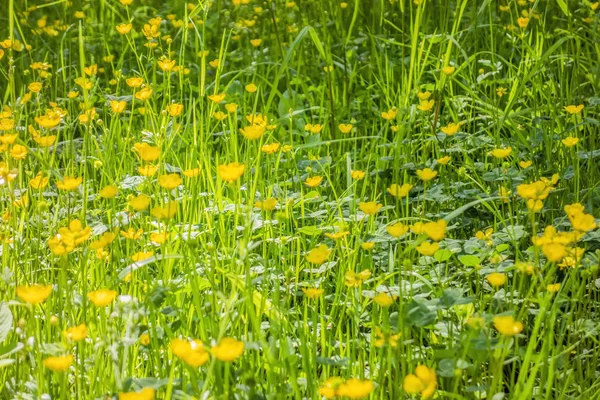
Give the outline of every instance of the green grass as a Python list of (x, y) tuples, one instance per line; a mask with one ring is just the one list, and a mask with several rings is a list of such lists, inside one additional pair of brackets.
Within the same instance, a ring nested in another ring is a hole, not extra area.
[[(0, 399), (146, 399), (318, 399), (336, 394), (338, 398), (402, 399), (422, 396), (409, 379), (421, 364), (435, 371), (434, 399), (599, 399), (600, 230), (596, 219), (600, 208), (599, 55), (598, 4), (585, 0), (529, 1), (447, 0), (298, 1), (179, 1), (134, 0), (127, 6), (116, 0), (81, 1), (6, 0), (0, 4), (0, 118), (0, 248), (3, 270), (0, 285)], [(52, 285), (50, 296), (32, 305), (21, 289), (33, 284)], [(105, 307), (96, 306), (87, 294), (100, 289), (111, 289), (119, 295)], [(235, 161), (246, 166), (242, 175), (228, 183), (218, 167)], [(73, 355), (66, 372), (51, 370), (48, 357)], [(91, 229), (78, 242), (65, 228), (75, 219)], [(81, 341), (70, 340), (63, 332), (84, 323), (88, 331)], [(223, 356), (223, 350), (236, 350), (221, 339), (233, 338), (245, 345), (242, 355)], [(263, 114), (254, 141), (240, 131), (252, 125), (252, 114)], [(141, 193), (152, 199), (148, 208), (136, 212), (130, 200)], [(64, 177), (81, 177), (81, 184), (71, 191), (59, 188)], [(139, 143), (146, 143), (161, 153), (144, 162)], [(403, 223), (409, 232), (394, 238), (386, 229), (394, 223)], [(44, 127), (41, 117), (57, 106), (60, 119)], [(548, 225), (568, 234), (539, 242)], [(390, 185), (413, 185), (407, 196), (392, 196)], [(173, 190), (158, 178), (171, 173), (182, 178)], [(429, 167), (438, 173), (432, 181), (421, 180), (416, 172)], [(46, 187), (37, 188), (29, 182), (39, 174), (50, 179)], [(331, 251), (319, 261), (311, 250), (323, 244)], [(365, 203), (374, 201), (383, 206), (372, 215), (365, 214)], [(254, 203), (277, 198), (276, 208), (263, 210)], [(432, 225), (418, 226), (445, 219), (444, 239)], [(99, 251), (96, 243), (105, 232), (115, 234)], [(425, 256), (422, 243), (439, 243), (439, 249)], [(111, 184), (119, 189), (112, 199), (99, 193)], [(175, 60), (175, 70), (164, 71), (158, 61)], [(152, 176), (142, 176), (141, 168), (150, 164), (157, 168)], [(116, 25), (132, 23), (131, 32), (120, 35)], [(513, 152), (501, 158), (490, 152), (510, 147)], [(506, 323), (514, 335), (502, 329), (502, 315), (515, 318)], [(127, 80), (142, 77), (143, 85), (133, 89)], [(323, 289), (321, 296), (309, 298), (309, 287)], [(51, 146), (44, 147), (41, 137), (57, 136)], [(461, 124), (456, 133), (442, 133), (452, 123)], [(146, 100), (136, 98), (146, 87), (153, 90)], [(275, 143), (281, 146), (269, 154), (262, 146)], [(572, 203), (580, 203), (585, 211), (569, 212)], [(125, 238), (127, 230), (142, 232), (138, 238)], [(493, 272), (506, 280), (493, 287)], [(112, 110), (118, 100), (126, 102), (121, 112)], [(122, 395), (145, 388), (156, 389), (135, 395)], [(343, 133), (340, 124), (352, 124), (351, 132)], [(320, 183), (308, 186), (311, 177), (323, 177)], [(208, 97), (220, 94), (226, 97), (216, 103)], [(565, 106), (585, 106), (572, 114)], [(174, 339), (186, 341), (178, 353)], [(189, 339), (203, 341), (194, 351)], [(537, 191), (527, 192), (527, 185), (536, 182)], [(419, 98), (427, 90), (431, 105)], [(380, 305), (384, 293), (392, 305)], [(160, 16), (153, 32), (150, 19)], [(167, 106), (181, 104), (180, 114)], [(44, 71), (33, 63), (52, 65)]]

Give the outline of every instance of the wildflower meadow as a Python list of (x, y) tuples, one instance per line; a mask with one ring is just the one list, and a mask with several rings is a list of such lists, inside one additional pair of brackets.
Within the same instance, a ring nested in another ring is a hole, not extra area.
[(38, 400), (383, 399), (592, 400), (600, 398), (600, 1), (585, 0), (0, 0), (0, 399)]

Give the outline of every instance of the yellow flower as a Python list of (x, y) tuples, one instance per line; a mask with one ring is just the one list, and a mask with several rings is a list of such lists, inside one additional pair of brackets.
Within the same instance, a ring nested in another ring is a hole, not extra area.
[(68, 328), (63, 334), (66, 338), (76, 342), (80, 341), (86, 338), (87, 336), (87, 326), (84, 324), (80, 324), (80, 325), (73, 327)]
[(29, 181), (30, 186), (35, 189), (43, 189), (47, 186), (49, 182), (49, 178), (45, 176), (40, 173)]
[(447, 222), (443, 219), (441, 219), (436, 222), (429, 222), (422, 225), (423, 232), (432, 240), (437, 242), (444, 239), (447, 226)]
[(388, 226), (386, 227), (386, 231), (393, 237), (399, 237), (407, 233), (409, 229), (409, 227), (399, 222)]
[(55, 372), (62, 372), (67, 371), (73, 362), (73, 355), (65, 355), (63, 356), (55, 356), (46, 358), (43, 362), (44, 366), (49, 369)]
[(346, 397), (350, 399), (362, 399), (367, 397), (373, 391), (374, 385), (372, 381), (368, 380), (363, 380), (352, 378), (346, 381), (338, 386), (336, 391), (336, 395), (340, 397)]
[(566, 111), (570, 114), (579, 114), (584, 109), (584, 105), (582, 104), (578, 105), (573, 105), (565, 106), (564, 109)]
[(58, 181), (56, 184), (57, 188), (67, 191), (74, 191), (79, 187), (82, 182), (82, 178), (80, 177), (73, 177), (65, 176), (62, 181)]
[(18, 144), (14, 144), (16, 145), (13, 145), (10, 151), (10, 154), (13, 159), (18, 160), (24, 160), (27, 156), (27, 149), (25, 146)]
[(327, 399), (333, 399), (336, 395), (336, 389), (345, 381), (340, 377), (330, 377), (319, 389), (319, 394)]
[(436, 252), (438, 251), (440, 247), (439, 243), (436, 242), (432, 243), (428, 242), (424, 242), (422, 243), (416, 247), (417, 253), (418, 251), (421, 255), (428, 256), (432, 256)]
[[(155, 389), (151, 388), (145, 388), (138, 392), (133, 391), (131, 392), (120, 392), (118, 395), (118, 400), (155, 400)], [(123, 1), (125, 0), (120, 0)]]
[(111, 232), (105, 232), (97, 240), (93, 242), (89, 245), (90, 249), (94, 250), (101, 249), (107, 246), (114, 241), (115, 237), (115, 234)]
[(153, 251), (148, 251), (150, 252), (137, 252), (132, 255), (131, 258), (132, 261), (137, 262), (145, 260), (150, 258), (155, 255)]
[(520, 161), (519, 164), (520, 167), (524, 169), (525, 169), (531, 166), (532, 165), (532, 161)]
[(446, 75), (450, 75), (454, 73), (456, 68), (453, 66), (447, 66), (442, 68), (442, 72)]
[(153, 176), (157, 171), (159, 166), (155, 165), (147, 164), (146, 165), (140, 166), (137, 169), (138, 173), (142, 176), (149, 177)]
[(330, 255), (331, 251), (325, 244), (322, 244), (310, 250), (306, 255), (306, 260), (310, 263), (320, 265), (327, 261)]
[(140, 87), (144, 82), (143, 78), (139, 77), (134, 77), (126, 79), (126, 83), (129, 87), (136, 88)]
[(213, 356), (219, 360), (224, 361), (234, 361), (242, 355), (244, 351), (244, 343), (233, 338), (222, 338), (218, 344), (212, 347), (212, 352)]
[(183, 104), (173, 103), (174, 104), (167, 105), (165, 109), (166, 112), (172, 117), (176, 117), (181, 115), (183, 111)]
[(441, 131), (445, 134), (449, 136), (455, 135), (459, 130), (460, 128), (460, 124), (452, 123), (451, 123), (441, 128)]
[[(393, 348), (397, 347), (398, 341), (401, 336), (401, 333), (395, 334), (383, 333), (379, 327), (375, 327), (375, 333), (378, 339), (373, 340), (373, 345), (378, 348), (382, 347), (387, 344)], [(391, 298), (390, 296), (386, 295), (386, 296)]]
[(117, 292), (113, 290), (107, 289), (100, 289), (100, 290), (89, 292), (87, 295), (88, 299), (97, 307), (105, 307), (112, 303), (117, 296)]
[(367, 215), (375, 215), (383, 206), (375, 201), (370, 201), (372, 202), (360, 202), (359, 205), (359, 209), (364, 213)]
[[(11, 118), (0, 118), (0, 131), (8, 131), (13, 129), (15, 124), (13, 119)], [(37, 120), (37, 118), (42, 118), (40, 117), (36, 117), (36, 122)], [(60, 118), (59, 121), (60, 123)]]
[(150, 197), (144, 194), (140, 194), (139, 196), (133, 197), (128, 200), (128, 205), (136, 211), (142, 211), (147, 209), (150, 205), (151, 201)]
[(357, 180), (363, 180), (366, 174), (364, 171), (358, 170), (353, 170), (352, 172), (351, 170), (351, 175), (352, 179)]
[(303, 130), (308, 131), (314, 134), (320, 133), (322, 129), (322, 125), (318, 124), (314, 124), (306, 123)]
[(149, 99), (153, 91), (150, 87), (145, 87), (135, 93), (135, 98), (141, 101), (145, 101)]
[(347, 271), (345, 275), (345, 282), (346, 286), (351, 287), (359, 287), (365, 281), (369, 279), (371, 275), (371, 270), (366, 269), (358, 273), (351, 270)]
[(250, 93), (255, 93), (258, 89), (258, 87), (253, 83), (251, 83), (245, 86), (245, 90)]
[(353, 127), (353, 125), (351, 124), (339, 124), (338, 127), (341, 133), (346, 134), (350, 133)]
[(524, 28), (525, 28), (528, 26), (530, 19), (526, 17), (521, 17), (517, 19), (517, 24), (518, 22), (519, 27)]
[(120, 24), (115, 27), (119, 34), (124, 35), (130, 32), (131, 28), (132, 28), (132, 24), (126, 24), (122, 23), (124, 24)]
[(435, 370), (423, 365), (419, 365), (415, 370), (415, 374), (409, 374), (404, 378), (403, 387), (404, 391), (409, 394), (420, 394), (422, 398), (429, 398), (434, 394), (437, 388), (437, 379)]
[(162, 244), (166, 242), (168, 238), (168, 233), (166, 232), (154, 232), (150, 234), (150, 239), (152, 243), (157, 244)]
[(512, 148), (510, 147), (506, 147), (508, 148), (497, 148), (492, 150), (489, 154), (494, 157), (496, 158), (503, 159), (507, 157), (512, 153)]
[(424, 181), (430, 181), (434, 179), (438, 174), (438, 172), (433, 170), (430, 168), (423, 168), (425, 169), (415, 171), (418, 177), (418, 178)]
[(84, 67), (84, 73), (89, 76), (94, 76), (96, 75), (98, 71), (98, 67), (97, 64), (94, 64), (87, 67)]
[(34, 118), (35, 122), (43, 128), (50, 129), (55, 127), (59, 125), (61, 120), (61, 116), (60, 113), (56, 112), (53, 112), (37, 117)]
[(334, 240), (340, 240), (342, 239), (350, 233), (349, 231), (342, 230), (337, 232), (331, 233), (328, 232), (324, 234), (327, 237)]
[(17, 138), (18, 138), (18, 134), (8, 134), (0, 136), (0, 144), (6, 145), (10, 145), (14, 144)]
[(503, 335), (508, 336), (513, 336), (521, 332), (523, 328), (523, 324), (520, 322), (515, 320), (513, 316), (507, 315), (509, 316), (495, 316), (493, 319), (493, 324), (497, 331)]
[(596, 228), (597, 226), (593, 215), (581, 212), (569, 216), (569, 219), (574, 230), (581, 232), (587, 232), (592, 230)]
[(221, 111), (214, 111), (213, 113), (213, 117), (219, 121), (222, 121), (226, 119), (228, 115)]
[(101, 197), (106, 199), (110, 199), (115, 197), (118, 191), (118, 187), (115, 185), (108, 185), (106, 186), (100, 190), (99, 195)]
[(52, 291), (52, 285), (32, 285), (30, 286), (17, 286), (16, 291), (16, 295), (22, 300), (29, 304), (37, 305), (45, 301), (50, 295)]
[(90, 90), (93, 86), (93, 82), (89, 79), (88, 79), (84, 76), (82, 76), (75, 79), (74, 78), (74, 82), (82, 88), (86, 90)]
[(120, 232), (121, 236), (127, 239), (134, 240), (138, 240), (142, 236), (144, 232), (141, 228), (137, 230), (134, 229), (134, 228), (130, 228), (126, 231), (122, 230)]
[(226, 110), (230, 113), (235, 113), (237, 109), (237, 104), (233, 103), (227, 103), (225, 106)]
[(140, 344), (144, 346), (148, 346), (151, 342), (151, 339), (149, 334), (148, 333), (144, 333), (140, 335), (139, 340), (140, 340)]
[(226, 182), (233, 182), (238, 180), (243, 174), (245, 170), (245, 165), (241, 163), (237, 162), (233, 162), (233, 163), (221, 165), (218, 166), (218, 174), (221, 179)]
[(555, 293), (559, 291), (560, 290), (561, 284), (559, 283), (554, 283), (556, 284), (551, 284), (547, 285), (546, 290), (551, 293)]
[(495, 287), (499, 287), (503, 286), (506, 282), (507, 278), (505, 274), (503, 273), (494, 272), (486, 276), (486, 279), (491, 286)]
[(323, 177), (321, 176), (314, 176), (312, 177), (307, 177), (304, 183), (305, 183), (306, 186), (310, 187), (314, 187), (319, 186), (323, 179)]
[(220, 93), (222, 94), (215, 94), (208, 96), (209, 100), (216, 104), (220, 103), (221, 102), (225, 99), (226, 95), (225, 93)]
[(165, 58), (162, 59), (157, 61), (157, 63), (160, 69), (167, 72), (172, 70), (176, 63), (176, 60), (172, 60)]
[(152, 216), (160, 220), (166, 220), (174, 218), (177, 212), (178, 203), (176, 201), (172, 201), (167, 203), (162, 207), (158, 206), (153, 208), (150, 212)]
[(185, 177), (189, 178), (198, 177), (201, 171), (200, 168), (193, 168), (185, 170), (182, 173)]
[(265, 127), (260, 125), (251, 125), (240, 129), (240, 133), (246, 138), (250, 140), (254, 140), (258, 139), (262, 137), (265, 131)]
[(253, 47), (258, 47), (262, 43), (262, 39), (258, 38), (259, 39), (251, 39), (250, 42)]
[(256, 208), (260, 208), (264, 211), (273, 211), (275, 208), (278, 202), (278, 200), (274, 198), (268, 198), (262, 201), (256, 201), (254, 205)]
[(366, 251), (369, 251), (373, 249), (375, 245), (375, 243), (373, 242), (365, 242), (361, 244), (361, 248)]
[(391, 306), (394, 302), (394, 297), (386, 293), (380, 292), (382, 293), (377, 294), (373, 299), (375, 303), (382, 307), (387, 307)]
[(451, 158), (450, 156), (445, 156), (436, 160), (439, 164), (443, 165), (447, 165), (450, 162)]
[(171, 174), (167, 174), (159, 176), (158, 181), (159, 185), (164, 188), (168, 190), (172, 190), (176, 188), (180, 185), (181, 185), (183, 181), (181, 177), (177, 173), (173, 173)]
[(320, 288), (302, 288), (304, 295), (310, 299), (315, 299), (321, 297), (324, 292), (324, 290)]
[(261, 147), (261, 151), (267, 154), (273, 154), (278, 151), (281, 147), (282, 146), (278, 143), (274, 142), (275, 143), (266, 144)]
[(423, 92), (417, 92), (417, 97), (418, 97), (420, 101), (428, 100), (430, 98), (431, 94), (431, 92), (427, 91)]
[(426, 101), (421, 101), (419, 105), (417, 107), (418, 110), (422, 111), (427, 112), (432, 110), (435, 103), (434, 100), (424, 100)]
[(175, 339), (171, 341), (171, 350), (175, 356), (176, 356), (192, 367), (199, 367), (205, 364), (209, 360), (210, 356), (201, 340), (191, 340), (191, 341), (179, 339)]
[(65, 244), (68, 248), (73, 249), (80, 244), (88, 240), (91, 235), (91, 227), (83, 227), (81, 221), (75, 219), (70, 222), (68, 227), (63, 227), (58, 230), (60, 241)]
[(413, 187), (413, 185), (409, 184), (397, 185), (399, 184), (392, 184), (388, 187), (387, 192), (393, 196), (399, 198), (407, 197), (410, 191)]
[(151, 146), (146, 143), (135, 143), (133, 146), (134, 150), (142, 160), (150, 162), (154, 161), (160, 157), (161, 151), (159, 147)]
[(578, 144), (579, 140), (579, 138), (575, 137), (568, 137), (560, 141), (567, 147), (572, 147)]
[(397, 115), (397, 110), (395, 109), (391, 109), (386, 112), (382, 112), (381, 115), (382, 118), (389, 121), (395, 119)]
[(530, 184), (522, 184), (517, 187), (517, 194), (521, 197), (525, 199), (543, 200), (547, 198), (552, 188), (542, 181), (537, 181)]
[(498, 97), (502, 97), (507, 94), (508, 91), (507, 88), (503, 87), (499, 87), (497, 88), (496, 89), (496, 93)]
[(127, 103), (124, 101), (111, 100), (109, 103), (110, 106), (112, 111), (115, 113), (121, 113), (126, 109)]
[(38, 93), (42, 88), (42, 83), (38, 82), (33, 82), (28, 85), (28, 89), (32, 92), (34, 93)]
[(551, 242), (546, 244), (542, 245), (542, 251), (548, 260), (552, 262), (558, 262), (567, 256), (567, 249), (565, 245), (560, 243), (555, 242)]

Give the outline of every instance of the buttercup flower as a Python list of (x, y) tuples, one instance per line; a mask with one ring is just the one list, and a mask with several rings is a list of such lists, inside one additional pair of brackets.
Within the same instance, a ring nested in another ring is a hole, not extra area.
[(218, 344), (212, 347), (212, 352), (213, 356), (219, 360), (228, 362), (233, 361), (240, 357), (244, 351), (244, 343), (233, 338), (222, 338)]
[(50, 295), (52, 291), (52, 285), (32, 285), (30, 286), (18, 286), (16, 289), (16, 294), (19, 298), (27, 303), (35, 305), (39, 304), (45, 301)]

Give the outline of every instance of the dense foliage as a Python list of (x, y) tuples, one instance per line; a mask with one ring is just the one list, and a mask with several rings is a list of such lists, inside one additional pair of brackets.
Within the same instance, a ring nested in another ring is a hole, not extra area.
[(587, 0), (195, 0), (1, 0), (0, 5), (0, 221), (0, 399), (406, 399), (600, 399), (600, 277), (599, 182), (600, 3)]

